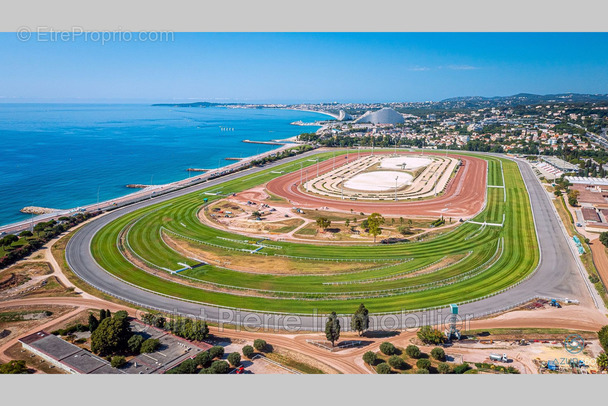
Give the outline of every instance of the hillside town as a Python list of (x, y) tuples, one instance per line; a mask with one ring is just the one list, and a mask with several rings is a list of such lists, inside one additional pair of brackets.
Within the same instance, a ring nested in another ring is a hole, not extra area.
[[(318, 122), (323, 125), (318, 131), (301, 135), (298, 140), (324, 146), (368, 147), (374, 145), (378, 147), (411, 146), (420, 148), (462, 150), (548, 156), (555, 156), (577, 167), (567, 168), (567, 172), (594, 177), (604, 177), (606, 171), (608, 139), (606, 132), (608, 125), (608, 101), (597, 100), (592, 102), (548, 101), (538, 104), (525, 104), (511, 105), (495, 102), (493, 106), (477, 108), (454, 108), (437, 102), (421, 103), (301, 105), (289, 107), (319, 111), (324, 109), (346, 119)], [(361, 118), (378, 109), (398, 112), (402, 119), (370, 122)]]

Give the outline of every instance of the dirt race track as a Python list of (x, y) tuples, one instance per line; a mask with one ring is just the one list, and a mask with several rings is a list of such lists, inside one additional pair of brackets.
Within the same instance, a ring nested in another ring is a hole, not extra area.
[[(306, 208), (312, 208), (327, 207), (334, 210), (343, 211), (351, 211), (369, 213), (378, 211), (386, 215), (400, 215), (433, 217), (440, 215), (463, 218), (469, 218), (477, 214), (483, 209), (486, 192), (486, 174), (487, 164), (485, 160), (463, 155), (450, 155), (461, 160), (463, 164), (458, 171), (455, 177), (450, 180), (443, 195), (430, 199), (418, 201), (383, 201), (367, 201), (337, 200), (308, 194), (298, 189), (301, 177), (300, 170), (285, 175), (268, 182), (266, 187), (269, 192), (287, 199), (295, 206)], [(319, 164), (319, 174), (331, 171), (333, 167), (333, 158)], [(343, 157), (336, 157), (336, 165), (342, 165), (357, 160), (357, 154), (349, 154), (348, 160)], [(316, 173), (316, 166), (312, 165), (308, 170)], [(390, 154), (390, 152), (375, 152), (375, 154)], [(408, 153), (412, 155), (419, 155), (412, 153)]]
[(608, 286), (608, 258), (605, 252), (605, 248), (597, 238), (596, 240), (592, 240), (591, 244), (589, 244), (592, 251), (593, 259), (602, 282), (603, 282), (604, 286)]

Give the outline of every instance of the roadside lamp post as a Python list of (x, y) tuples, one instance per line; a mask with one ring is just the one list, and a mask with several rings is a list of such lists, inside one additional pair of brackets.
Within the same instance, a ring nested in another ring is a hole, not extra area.
[(303, 164), (304, 163), (300, 162), (301, 169), (300, 174), (300, 184), (302, 184), (303, 176)]

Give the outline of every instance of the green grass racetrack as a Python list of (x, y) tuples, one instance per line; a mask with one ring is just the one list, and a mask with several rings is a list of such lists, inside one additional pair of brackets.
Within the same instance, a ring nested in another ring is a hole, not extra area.
[[(95, 235), (91, 248), (94, 258), (102, 267), (122, 280), (159, 293), (202, 303), (246, 309), (292, 313), (328, 312), (349, 313), (363, 300), (372, 313), (419, 309), (467, 301), (486, 296), (511, 286), (528, 276), (537, 267), (539, 252), (528, 196), (518, 166), (511, 160), (475, 155), (488, 161), (488, 185), (502, 186), (504, 170), (504, 188), (488, 187), (486, 208), (473, 221), (501, 224), (505, 220), (503, 226), (465, 223), (450, 231), (424, 241), (393, 244), (328, 246), (269, 241), (269, 246), (256, 253), (252, 253), (251, 238), (215, 229), (201, 223), (197, 216), (205, 197), (212, 201), (222, 198), (204, 192), (236, 193), (266, 182), (280, 175), (277, 171), (289, 172), (300, 168), (300, 160), (228, 182), (201, 192), (196, 192), (135, 211), (112, 222)], [(167, 274), (184, 266), (180, 264), (197, 265), (198, 261), (172, 249), (163, 241), (167, 236), (194, 249), (208, 250), (221, 257), (243, 256), (252, 258), (264, 255), (270, 267), (277, 260), (299, 265), (302, 274), (281, 274), (246, 272), (208, 265), (186, 270), (173, 276), (184, 280), (188, 285), (151, 274), (150, 270), (137, 267), (127, 257), (137, 257), (149, 268)], [(330, 272), (335, 263), (343, 264), (339, 271)], [(317, 155), (322, 159), (330, 159), (332, 152)], [(302, 158), (303, 166), (315, 164)], [(343, 266), (345, 261), (353, 265), (351, 270)], [(325, 268), (324, 274), (311, 270)]]

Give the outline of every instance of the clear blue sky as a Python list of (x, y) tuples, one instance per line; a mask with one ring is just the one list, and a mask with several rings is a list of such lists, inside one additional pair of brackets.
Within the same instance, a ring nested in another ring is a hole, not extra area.
[(1, 33), (0, 38), (0, 102), (39, 101), (64, 101), (155, 102), (178, 101), (321, 102), (423, 101), (470, 95), (493, 96), (525, 92), (542, 94), (568, 92), (591, 93), (608, 93), (608, 34), (564, 33), (545, 34), (525, 33), (430, 33), (354, 33), (289, 34), (285, 33), (175, 33), (172, 41), (159, 42), (117, 41), (104, 44), (82, 37), (67, 41), (48, 41), (49, 37), (19, 41), (15, 33)]

